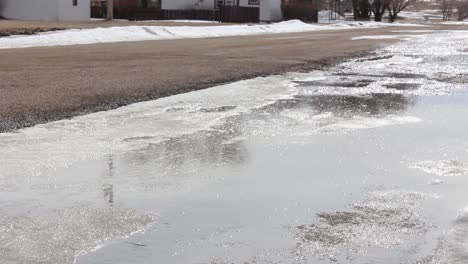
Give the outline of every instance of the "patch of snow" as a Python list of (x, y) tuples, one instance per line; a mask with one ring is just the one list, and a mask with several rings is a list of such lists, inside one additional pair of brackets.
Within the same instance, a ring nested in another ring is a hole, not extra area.
[(446, 177), (455, 176), (461, 176), (468, 173), (468, 169), (464, 165), (463, 163), (457, 160), (449, 160), (433, 161), (427, 160), (429, 161), (424, 161), (416, 163), (411, 165), (410, 168), (417, 169), (427, 173)]
[(354, 40), (374, 40), (389, 39), (393, 39), (408, 40), (412, 38), (417, 37), (417, 35), (367, 35), (365, 36), (355, 37), (351, 39)]
[(395, 33), (429, 33), (438, 32), (435, 30), (395, 30), (391, 32)]
[(347, 132), (351, 132), (356, 130), (365, 129), (370, 129), (388, 126), (408, 124), (422, 122), (420, 118), (412, 116), (406, 116), (386, 115), (388, 116), (376, 117), (370, 117), (356, 116), (352, 118), (348, 119), (342, 119), (332, 124), (326, 125), (318, 129), (319, 132), (335, 132), (339, 131), (340, 133)]
[(166, 22), (175, 23), (210, 23), (219, 23), (218, 21), (200, 20), (141, 20), (136, 22), (149, 22), (162, 23)]
[(468, 25), (468, 20), (463, 20), (465, 21), (449, 21), (441, 22), (441, 24), (450, 25)]
[(74, 29), (59, 31), (42, 33), (30, 36), (13, 36), (0, 38), (0, 49), (36, 47), (105, 43), (137, 41), (158, 40), (196, 38), (208, 38), (234, 36), (241, 36), (267, 34), (284, 33), (308, 32), (324, 30), (335, 30), (344, 28), (357, 27), (372, 28), (390, 26), (418, 26), (413, 24), (397, 24), (352, 22), (352, 23), (344, 22), (336, 24), (330, 25), (306, 24), (298, 20), (292, 20), (272, 24), (238, 25), (214, 26), (203, 26), (199, 27), (193, 26), (133, 26), (102, 28), (84, 29)]

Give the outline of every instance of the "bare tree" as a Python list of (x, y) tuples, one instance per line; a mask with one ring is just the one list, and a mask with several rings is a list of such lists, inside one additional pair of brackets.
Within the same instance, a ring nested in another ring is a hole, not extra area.
[(452, 11), (454, 7), (455, 1), (453, 0), (439, 0), (439, 7), (443, 17), (443, 21), (448, 21), (450, 18), (452, 14)]
[(363, 21), (370, 20), (371, 10), (371, 6), (368, 1), (369, 0), (352, 0), (352, 4), (354, 17), (354, 20), (361, 21)]
[(398, 17), (398, 15), (402, 10), (406, 9), (409, 5), (414, 3), (418, 1), (416, 0), (390, 0), (388, 5), (387, 9), (389, 13), (389, 22), (392, 23), (396, 21)]
[(456, 3), (456, 7), (458, 15), (458, 19), (459, 21), (463, 21), (464, 19), (468, 18), (468, 0), (461, 0)]
[(107, 0), (107, 18), (108, 20), (112, 20), (114, 18), (113, 11), (113, 1), (115, 0)]
[(379, 22), (381, 22), (383, 17), (383, 16), (388, 8), (390, 3), (390, 0), (374, 0), (374, 1), (371, 6), (372, 13), (374, 14), (374, 21)]

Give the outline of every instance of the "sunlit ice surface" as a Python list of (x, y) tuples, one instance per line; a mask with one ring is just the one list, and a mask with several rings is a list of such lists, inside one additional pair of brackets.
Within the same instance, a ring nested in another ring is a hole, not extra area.
[(0, 135), (0, 211), (0, 262), (13, 263), (331, 263), (466, 263), (468, 258), (466, 222), (468, 145), (468, 98), (466, 83), (468, 71), (467, 32), (445, 32), (425, 35), (381, 49), (366, 57), (353, 59), (327, 70), (257, 78), (83, 116), (33, 127)]

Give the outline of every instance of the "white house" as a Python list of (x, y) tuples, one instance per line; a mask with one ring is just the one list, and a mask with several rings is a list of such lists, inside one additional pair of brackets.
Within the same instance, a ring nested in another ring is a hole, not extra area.
[[(171, 10), (182, 10), (186, 9), (189, 10), (194, 9), (211, 10), (215, 8), (216, 6), (225, 4), (226, 5), (235, 5), (237, 2), (237, 0), (161, 0), (161, 8)], [(259, 7), (260, 11), (260, 21), (266, 22), (273, 21), (278, 21), (282, 20), (281, 4), (281, 0), (239, 0), (239, 5), (249, 7)]]
[(6, 18), (28, 20), (90, 20), (90, 0), (0, 0), (1, 4), (0, 15)]

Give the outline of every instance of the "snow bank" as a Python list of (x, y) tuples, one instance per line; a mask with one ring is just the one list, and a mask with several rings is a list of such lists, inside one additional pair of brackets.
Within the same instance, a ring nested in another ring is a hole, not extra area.
[(176, 23), (196, 23), (194, 24), (201, 23), (219, 23), (218, 21), (204, 20), (144, 20), (142, 21), (137, 21), (140, 22), (150, 22), (161, 23), (165, 22)]
[(441, 24), (452, 25), (468, 25), (468, 19), (463, 20), (465, 21), (446, 21), (441, 23)]
[(365, 36), (355, 37), (351, 39), (354, 40), (375, 40), (392, 39), (407, 40), (419, 37), (416, 35), (367, 35)]
[(27, 36), (15, 36), (0, 38), (0, 49), (36, 47), (103, 43), (154, 40), (193, 38), (202, 38), (267, 34), (305, 32), (325, 30), (330, 30), (354, 27), (368, 27), (366, 28), (389, 26), (418, 26), (413, 24), (394, 24), (363, 22), (343, 22), (330, 25), (307, 24), (297, 20), (292, 20), (273, 24), (238, 25), (218, 26), (203, 26), (199, 27), (191, 26), (134, 26), (103, 28), (85, 29), (75, 29), (43, 33), (37, 35)]

